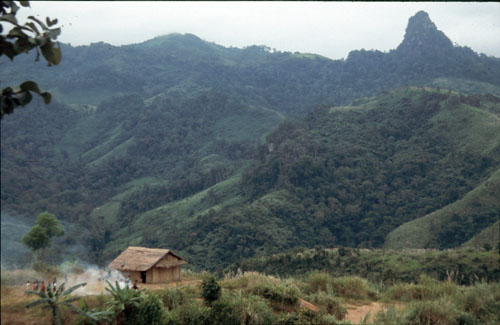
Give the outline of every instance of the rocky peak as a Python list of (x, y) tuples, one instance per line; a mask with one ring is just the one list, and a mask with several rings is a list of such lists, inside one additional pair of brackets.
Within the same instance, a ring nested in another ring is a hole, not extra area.
[(424, 52), (430, 54), (436, 51), (440, 53), (453, 48), (453, 45), (449, 38), (442, 32), (436, 28), (435, 24), (431, 21), (429, 15), (424, 11), (419, 11), (413, 16), (409, 18), (409, 20), (403, 42), (398, 46), (397, 51), (406, 55), (418, 55)]

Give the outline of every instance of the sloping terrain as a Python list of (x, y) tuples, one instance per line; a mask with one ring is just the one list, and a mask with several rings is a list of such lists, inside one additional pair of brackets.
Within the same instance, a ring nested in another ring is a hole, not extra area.
[[(455, 92), (420, 88), (406, 88), (387, 93), (357, 106), (321, 108), (312, 113), (303, 121), (287, 122), (267, 136), (266, 143), (260, 146), (254, 154), (257, 158), (242, 174), (188, 198), (166, 204), (133, 216), (121, 231), (111, 234), (104, 256), (111, 257), (128, 243), (140, 245), (172, 247), (197, 264), (213, 268), (248, 257), (279, 252), (293, 247), (321, 245), (328, 246), (339, 245), (364, 247), (381, 246), (390, 232), (402, 224), (453, 204), (459, 213), (449, 227), (433, 227), (437, 245), (432, 247), (457, 247), (498, 219), (497, 168), (500, 162), (500, 127), (495, 116), (500, 107), (497, 98), (488, 96), (466, 96)], [(136, 194), (125, 203), (138, 205), (155, 190), (149, 187), (142, 195)], [(403, 239), (422, 238), (427, 228), (412, 229), (412, 234), (402, 235)], [(464, 205), (467, 201), (478, 217), (471, 219)], [(399, 247), (414, 247), (409, 242), (395, 240)]]
[[(80, 257), (103, 264), (128, 245), (170, 247), (196, 261), (193, 265), (216, 269), (242, 258), (272, 253), (299, 246), (330, 245), (380, 247), (389, 233), (406, 222), (428, 215), (463, 198), (494, 174), (500, 164), (499, 113), (500, 59), (475, 53), (467, 47), (456, 47), (432, 22), (426, 13), (420, 12), (410, 19), (402, 45), (389, 52), (353, 50), (345, 60), (331, 60), (320, 56), (274, 52), (264, 46), (251, 46), (245, 49), (227, 48), (204, 41), (193, 35), (170, 34), (143, 43), (116, 47), (102, 43), (76, 47), (63, 45), (63, 60), (60, 66), (47, 68), (25, 55), (2, 68), (0, 79), (10, 85), (34, 76), (41, 87), (51, 91), (56, 99), (48, 106), (38, 100), (2, 120), (1, 137), (2, 210), (24, 215), (29, 223), (39, 211), (49, 211), (73, 227), (63, 241), (64, 247), (84, 245), (89, 251), (79, 250)], [(495, 215), (483, 215), (468, 234), (447, 242), (445, 232), (437, 234), (437, 247), (456, 247), (495, 221)], [(462, 216), (447, 231), (461, 230)], [(494, 210), (494, 203), (484, 208)]]
[[(403, 224), (388, 235), (384, 247), (393, 249), (402, 248), (440, 248), (455, 247), (461, 244), (465, 246), (477, 246), (472, 243), (478, 241), (491, 244), (495, 247), (498, 243), (498, 221), (500, 217), (500, 170), (497, 170), (493, 175), (461, 199), (432, 213)], [(468, 240), (477, 234), (478, 238), (469, 243)], [(488, 241), (480, 240), (484, 236), (490, 237)], [(483, 228), (486, 233), (482, 233)]]

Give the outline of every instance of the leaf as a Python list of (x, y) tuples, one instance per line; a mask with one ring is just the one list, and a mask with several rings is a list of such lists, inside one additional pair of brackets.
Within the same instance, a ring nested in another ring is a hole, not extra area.
[(4, 14), (0, 17), (0, 21), (6, 21), (13, 24), (17, 25), (17, 20), (13, 14)]
[(60, 48), (59, 43), (57, 43), (58, 47), (55, 47), (53, 42), (49, 40), (45, 45), (40, 47), (42, 51), (42, 54), (49, 64), (49, 66), (53, 65), (57, 65), (61, 62), (62, 56)]
[(51, 21), (49, 17), (46, 17), (46, 22), (49, 27), (53, 26), (53, 25), (57, 24), (58, 21), (57, 18), (52, 20)]
[(41, 26), (43, 30), (47, 31), (48, 29), (48, 28), (44, 23), (33, 16), (28, 16), (28, 19), (30, 19), (36, 22)]
[(22, 92), (26, 92), (29, 96), (27, 96), (27, 101), (26, 103), (23, 99), (22, 102), (22, 106), (24, 106), (31, 101), (31, 94), (29, 94), (29, 91), (32, 91), (40, 95), (44, 100), (45, 104), (51, 103), (50, 102), (52, 97), (50, 93), (46, 92), (42, 92), (39, 87), (35, 82), (31, 81), (26, 81), (20, 85), (20, 88)]
[(7, 35), (10, 38), (19, 37), (23, 38), (27, 38), (28, 36), (23, 32), (21, 28), (17, 27), (15, 27), (11, 29)]
[(39, 94), (40, 94), (41, 90), (40, 90), (38, 85), (35, 82), (31, 81), (25, 81), (20, 85), (20, 89), (24, 91), (33, 91)]
[(25, 306), (26, 308), (30, 308), (43, 303), (48, 302), (49, 299), (45, 298), (41, 299), (39, 299), (34, 301), (30, 303)]
[(15, 15), (20, 8), (20, 7), (15, 4), (16, 3), (12, 1), (10, 5), (11, 9), (11, 14)]
[(28, 26), (38, 35), (40, 35), (40, 33), (38, 29), (34, 23), (32, 22), (27, 22), (24, 24)]
[(70, 288), (63, 292), (63, 295), (67, 295), (71, 294), (71, 292), (79, 288), (87, 285), (87, 283), (81, 283), (79, 284), (78, 284), (74, 286), (70, 287)]
[(63, 302), (66, 304), (67, 302), (68, 304), (72, 302), (76, 301), (80, 299), (80, 297), (73, 297), (71, 298), (67, 299)]
[(59, 28), (54, 28), (56, 29), (52, 29), (47, 32), (46, 35), (50, 38), (54, 40), (61, 34), (61, 29)]

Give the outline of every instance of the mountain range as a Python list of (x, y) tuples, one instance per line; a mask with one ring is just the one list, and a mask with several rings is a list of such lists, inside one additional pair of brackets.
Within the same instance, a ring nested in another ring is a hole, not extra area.
[(187, 258), (195, 267), (218, 269), (244, 258), (275, 253), (295, 247), (334, 246), (405, 248), (447, 248), (465, 245), (498, 245), (498, 236), (492, 236), (500, 218), (500, 59), (476, 53), (468, 47), (455, 46), (433, 23), (423, 10), (410, 17), (403, 42), (390, 52), (355, 50), (344, 60), (333, 60), (313, 54), (277, 52), (267, 47), (227, 48), (201, 40), (194, 35), (168, 34), (142, 43), (117, 47), (103, 43), (74, 47), (62, 44), (63, 60), (58, 67), (45, 67), (26, 55), (3, 67), (0, 78), (12, 84), (33, 78), (56, 98), (49, 106), (38, 101), (1, 120), (1, 210), (30, 223), (39, 212), (50, 211), (65, 223), (68, 235), (55, 245), (55, 256), (78, 254), (83, 259), (103, 266), (127, 246), (169, 247)]

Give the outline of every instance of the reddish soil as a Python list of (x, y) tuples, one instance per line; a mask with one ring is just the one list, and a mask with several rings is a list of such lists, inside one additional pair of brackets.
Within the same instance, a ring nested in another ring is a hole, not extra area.
[(308, 309), (312, 311), (319, 311), (319, 307), (315, 306), (315, 305), (304, 300), (299, 298), (299, 304), (300, 308), (304, 308)]
[[(383, 304), (378, 302), (374, 302), (368, 305), (362, 305), (358, 306), (354, 305), (345, 305), (348, 312), (345, 318), (345, 320), (349, 321), (353, 324), (361, 324), (364, 319), (369, 312), (370, 314), (367, 322), (372, 322), (377, 312), (390, 307), (394, 307), (394, 305)], [(396, 305), (395, 308), (400, 308), (400, 305)]]

